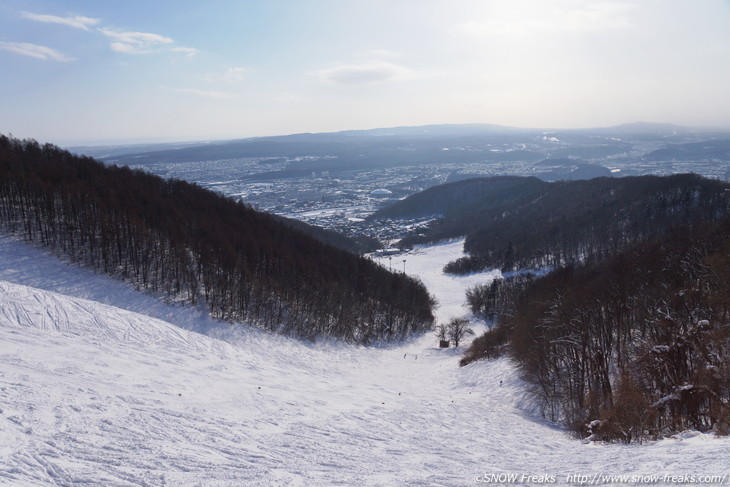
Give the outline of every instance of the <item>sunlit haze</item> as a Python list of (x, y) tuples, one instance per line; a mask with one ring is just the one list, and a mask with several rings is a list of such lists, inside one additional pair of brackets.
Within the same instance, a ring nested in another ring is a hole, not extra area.
[(418, 0), (176, 1), (4, 0), (0, 4), (0, 133), (64, 144), (101, 141), (227, 138), (441, 123), (491, 123), (521, 127), (568, 128), (609, 126), (638, 120), (698, 127), (730, 127), (730, 2), (719, 0), (614, 1), (524, 0)]

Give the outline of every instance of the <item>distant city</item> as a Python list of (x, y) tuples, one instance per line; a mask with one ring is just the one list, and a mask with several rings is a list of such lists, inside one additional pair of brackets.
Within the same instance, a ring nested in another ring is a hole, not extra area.
[(548, 181), (630, 176), (693, 173), (716, 179), (730, 180), (730, 134), (704, 132), (664, 125), (631, 124), (607, 129), (564, 131), (526, 131), (488, 126), (441, 126), (389, 129), (331, 134), (308, 134), (206, 144), (158, 145), (145, 153), (144, 147), (122, 148), (71, 148), (114, 164), (143, 169), (161, 176), (186, 180), (238, 199), (260, 210), (292, 218), (349, 235), (366, 235), (386, 242), (400, 238), (415, 227), (427, 224), (430, 220), (387, 222), (372, 222), (365, 219), (384, 205), (436, 185), (468, 178), (501, 175), (533, 176)]

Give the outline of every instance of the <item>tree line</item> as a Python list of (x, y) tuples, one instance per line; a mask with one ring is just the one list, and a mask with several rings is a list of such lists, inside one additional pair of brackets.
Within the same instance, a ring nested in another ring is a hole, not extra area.
[[(470, 214), (488, 209), (495, 206), (509, 204), (520, 199), (525, 195), (540, 190), (549, 184), (534, 177), (506, 176), (495, 176), (493, 177), (472, 177), (435, 186), (409, 196), (393, 203), (378, 210), (368, 217), (368, 220), (375, 220), (424, 217), (438, 215), (444, 218), (430, 229), (425, 242), (437, 239), (463, 236), (469, 224), (463, 220)], [(405, 243), (421, 243), (417, 236), (409, 236)]]
[(412, 333), (431, 328), (433, 301), (420, 281), (402, 274), (391, 273), (371, 261), (323, 243), (270, 216), (184, 180), (168, 180), (128, 167), (107, 166), (90, 158), (73, 155), (54, 146), (0, 135), (0, 224), (7, 231), (52, 249), (77, 263), (133, 283), (138, 288), (166, 296), (169, 300), (205, 305), (214, 319), (250, 323), (258, 327), (306, 338), (329, 336), (360, 343), (402, 339)]
[(647, 176), (620, 178), (599, 178), (583, 181), (549, 183), (541, 192), (527, 195), (529, 201), (522, 200), (506, 207), (497, 207), (476, 217), (477, 222), (467, 234), (464, 247), (469, 256), (449, 264), (445, 270), (454, 273), (468, 273), (479, 269), (499, 267), (506, 271), (547, 267), (558, 267), (578, 262), (590, 256), (611, 255), (638, 241), (661, 234), (669, 228), (699, 221), (714, 221), (726, 215), (730, 209), (730, 185), (725, 182), (707, 179), (693, 174), (682, 174), (663, 177)]
[(730, 187), (728, 183), (691, 174), (664, 177), (646, 176), (619, 178), (598, 178), (580, 181), (561, 181), (549, 183), (533, 178), (503, 176), (471, 179), (430, 188), (378, 211), (372, 218), (391, 218), (439, 215), (426, 229), (420, 229), (402, 240), (401, 247), (465, 236), (464, 250), (470, 255), (448, 264), (445, 268), (448, 273), (461, 274), (498, 267), (505, 271), (561, 266), (578, 262), (590, 255), (610, 255), (644, 238), (661, 234), (668, 228), (703, 220), (718, 220), (730, 211)]
[(478, 359), (510, 354), (518, 363), (546, 417), (564, 423), (583, 437), (630, 442), (656, 438), (689, 428), (727, 434), (730, 429), (730, 218), (717, 222), (700, 222), (667, 231), (664, 235), (649, 238), (611, 256), (590, 258), (579, 264), (565, 266), (541, 277), (502, 281), (497, 284), (470, 289), (469, 302), (474, 312), (496, 319), (496, 326), (475, 341), (462, 359), (462, 366)]

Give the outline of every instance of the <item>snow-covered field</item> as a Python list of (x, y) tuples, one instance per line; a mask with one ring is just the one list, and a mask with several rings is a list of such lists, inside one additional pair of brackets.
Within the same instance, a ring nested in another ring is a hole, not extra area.
[[(561, 484), (598, 483), (681, 483), (667, 476), (718, 476), (730, 484), (730, 440), (693, 433), (643, 446), (584, 444), (532, 415), (512, 365), (508, 361), (481, 362), (459, 369), (457, 351), (437, 349), (432, 334), (392, 347), (368, 348), (332, 343), (309, 344), (248, 329), (212, 323), (200, 311), (166, 305), (123, 284), (59, 262), (45, 252), (0, 236), (0, 485), (201, 486), (457, 486), (490, 483), (537, 484), (541, 479)], [(488, 282), (489, 274), (454, 278), (441, 275), (442, 264), (460, 254), (461, 242), (427, 247), (406, 256), (406, 272), (419, 274), (440, 303), (439, 320), (463, 314), (463, 288), (478, 282)], [(517, 474), (515, 481), (499, 474)], [(628, 479), (607, 477), (628, 474)]]

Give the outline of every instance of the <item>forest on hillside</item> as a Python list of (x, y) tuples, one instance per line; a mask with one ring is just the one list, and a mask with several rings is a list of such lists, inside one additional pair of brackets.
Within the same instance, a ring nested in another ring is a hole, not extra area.
[(474, 313), (497, 324), (475, 340), (462, 358), (462, 366), (476, 360), (508, 354), (516, 360), (547, 418), (564, 423), (582, 437), (629, 442), (660, 438), (687, 429), (730, 433), (730, 218), (717, 222), (701, 222), (669, 230), (665, 234), (647, 239), (609, 257), (591, 258), (579, 264), (562, 267), (542, 277), (519, 275), (468, 290), (468, 302)]
[(716, 221), (730, 213), (730, 184), (691, 174), (664, 176), (647, 176), (620, 178), (598, 178), (593, 180), (550, 183), (537, 198), (519, 206), (515, 205), (501, 214), (492, 213), (489, 223), (483, 223), (466, 237), (465, 250), (472, 257), (449, 266), (449, 270), (459, 273), (465, 271), (459, 267), (464, 263), (467, 271), (474, 266), (482, 268), (499, 261), (505, 271), (543, 267), (556, 267), (579, 262), (589, 256), (611, 255), (638, 241), (657, 235), (662, 235), (667, 229), (700, 221)]
[(108, 166), (87, 157), (79, 157), (54, 146), (0, 135), (0, 228), (31, 242), (48, 247), (77, 263), (130, 282), (139, 288), (185, 303), (206, 306), (212, 316), (221, 320), (250, 323), (258, 327), (306, 338), (329, 336), (360, 343), (399, 339), (431, 327), (433, 301), (420, 281), (401, 274), (391, 273), (371, 261), (323, 243), (279, 220), (189, 182), (168, 180), (126, 167)]
[(638, 241), (664, 233), (667, 229), (700, 221), (718, 221), (730, 212), (730, 184), (692, 174), (665, 176), (646, 176), (615, 178), (600, 178), (578, 181), (543, 182), (535, 178), (497, 177), (466, 180), (435, 187), (410, 197), (378, 212), (373, 218), (392, 218), (440, 215), (429, 227), (403, 239), (403, 246), (465, 236), (464, 249), (468, 256), (448, 264), (445, 269), (448, 273), (462, 274), (493, 268), (509, 271), (563, 266), (581, 261), (589, 256), (611, 255)]
[(434, 216), (442, 216), (441, 220), (428, 231), (419, 241), (418, 236), (412, 236), (404, 241), (411, 244), (430, 242), (438, 239), (464, 235), (469, 227), (466, 220), (471, 216), (498, 206), (510, 205), (522, 200), (525, 196), (541, 190), (548, 184), (538, 179), (515, 176), (496, 176), (492, 177), (469, 178), (432, 187), (395, 202), (376, 211), (367, 219), (372, 220), (411, 218)]

